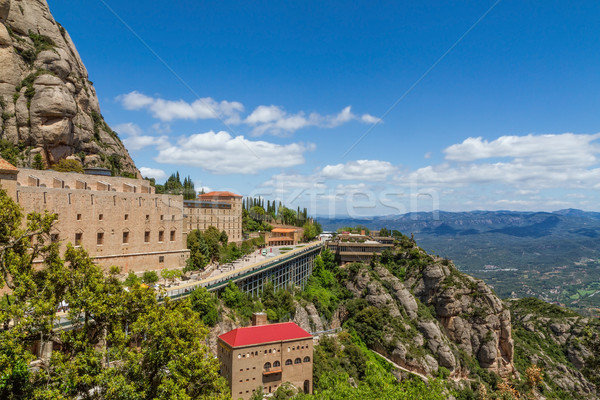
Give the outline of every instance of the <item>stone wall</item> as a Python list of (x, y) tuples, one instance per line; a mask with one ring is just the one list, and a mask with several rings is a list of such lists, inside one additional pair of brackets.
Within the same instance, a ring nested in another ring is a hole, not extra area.
[(104, 266), (116, 265), (122, 267), (124, 272), (184, 267), (189, 252), (186, 248), (183, 226), (183, 196), (147, 194), (40, 187), (18, 186), (15, 200), (27, 213), (32, 211), (41, 212), (45, 210), (58, 214), (58, 219), (53, 228), (51, 239), (59, 241), (64, 248), (68, 242), (84, 247), (92, 257), (98, 257), (97, 262)]
[(155, 193), (155, 188), (146, 180), (111, 176), (91, 175), (72, 172), (59, 172), (52, 170), (40, 170), (20, 168), (17, 178), (18, 185), (23, 186), (37, 186), (49, 188), (82, 189), (94, 191), (107, 191), (131, 193), (146, 193), (151, 194)]

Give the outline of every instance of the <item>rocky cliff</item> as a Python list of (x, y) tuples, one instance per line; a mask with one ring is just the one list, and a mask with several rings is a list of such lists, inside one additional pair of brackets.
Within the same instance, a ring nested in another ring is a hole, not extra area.
[(85, 167), (105, 167), (120, 175), (139, 174), (134, 163), (117, 135), (105, 122), (102, 116), (94, 87), (88, 77), (88, 73), (67, 31), (53, 19), (46, 0), (0, 0), (0, 110), (2, 114), (0, 133), (0, 149), (5, 157), (20, 166), (30, 166), (36, 154), (41, 154), (46, 167), (64, 158), (74, 158), (82, 162)]
[(592, 380), (600, 381), (597, 370), (589, 369), (591, 358), (596, 357), (596, 366), (600, 354), (595, 354), (592, 346), (593, 340), (600, 341), (600, 320), (584, 317), (568, 309), (560, 307), (532, 298), (517, 300), (510, 300), (509, 304), (513, 318), (513, 335), (515, 342), (515, 363), (518, 369), (524, 370), (526, 365), (536, 364), (542, 367), (547, 377), (545, 384), (552, 388), (562, 390), (580, 398), (598, 398), (597, 390)]
[[(242, 306), (245, 312), (222, 306), (221, 321), (212, 329), (211, 344), (216, 345), (216, 336), (240, 325), (247, 325), (250, 310), (264, 310), (275, 318), (271, 321), (292, 319), (308, 332), (320, 332), (337, 328), (356, 334), (367, 347), (392, 361), (399, 367), (425, 377), (451, 378), (447, 382), (463, 390), (479, 391), (482, 384), (493, 392), (515, 388), (533, 398), (596, 398), (596, 389), (590, 377), (597, 373), (589, 369), (589, 360), (593, 353), (585, 338), (600, 340), (600, 322), (580, 316), (574, 312), (533, 299), (504, 302), (482, 281), (459, 272), (450, 260), (428, 255), (407, 237), (402, 237), (393, 251), (388, 251), (370, 264), (356, 263), (340, 267), (335, 262), (331, 253), (325, 251), (315, 263), (313, 274), (304, 290), (278, 298), (273, 292)], [(527, 384), (531, 367), (541, 367), (544, 381), (532, 389)], [(223, 298), (233, 298), (230, 293)]]

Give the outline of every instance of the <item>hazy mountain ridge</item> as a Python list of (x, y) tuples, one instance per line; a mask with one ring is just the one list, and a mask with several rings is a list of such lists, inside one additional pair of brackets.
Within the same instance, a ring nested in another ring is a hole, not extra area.
[(357, 219), (346, 218), (334, 219), (319, 218), (325, 230), (334, 230), (341, 227), (360, 224), (372, 229), (385, 227), (391, 230), (395, 229), (409, 235), (413, 234), (423, 248), (436, 254), (452, 259), (461, 270), (483, 279), (494, 288), (499, 295), (505, 298), (513, 295), (518, 297), (533, 296), (549, 301), (555, 301), (586, 312), (600, 307), (600, 295), (594, 295), (600, 288), (600, 213), (571, 209), (549, 212), (489, 211), (454, 212), (425, 212)]

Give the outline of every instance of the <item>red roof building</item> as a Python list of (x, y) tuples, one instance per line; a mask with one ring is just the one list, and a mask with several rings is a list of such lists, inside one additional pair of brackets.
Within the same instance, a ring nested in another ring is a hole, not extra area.
[(269, 232), (265, 232), (265, 242), (267, 246), (280, 246), (284, 245), (289, 246), (293, 246), (298, 244), (300, 240), (302, 234), (300, 228), (274, 228)]
[(13, 165), (12, 164), (1, 157), (0, 158), (0, 171), (2, 172), (17, 173), (18, 171), (18, 169)]
[(214, 191), (207, 193), (198, 195), (198, 200), (207, 200), (211, 199), (228, 198), (242, 198), (242, 196), (228, 191)]
[(312, 335), (301, 328), (295, 322), (285, 322), (276, 324), (246, 327), (238, 328), (219, 336), (219, 339), (225, 342), (233, 348), (276, 342), (295, 340), (301, 339), (312, 338)]
[(218, 336), (217, 356), (221, 364), (221, 374), (228, 380), (233, 398), (249, 399), (258, 388), (262, 387), (264, 393), (273, 393), (283, 382), (289, 382), (305, 393), (312, 393), (313, 347), (312, 335), (294, 323), (290, 322), (266, 325), (266, 313), (253, 314), (253, 326), (238, 328)]

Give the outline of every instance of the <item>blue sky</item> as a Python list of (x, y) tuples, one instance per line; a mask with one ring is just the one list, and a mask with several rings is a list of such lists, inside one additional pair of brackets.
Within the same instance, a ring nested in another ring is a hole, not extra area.
[(598, 211), (600, 180), (600, 112), (600, 54), (598, 50), (600, 5), (597, 1), (393, 1), (344, 3), (327, 1), (277, 2), (255, 1), (128, 1), (100, 0), (81, 2), (49, 0), (51, 11), (72, 37), (94, 83), (105, 119), (121, 136), (140, 170), (163, 181), (174, 170), (192, 177), (197, 186), (280, 199), (292, 206), (309, 207), (314, 215), (386, 215), (434, 208), (452, 211), (481, 209), (550, 210), (572, 207)]

